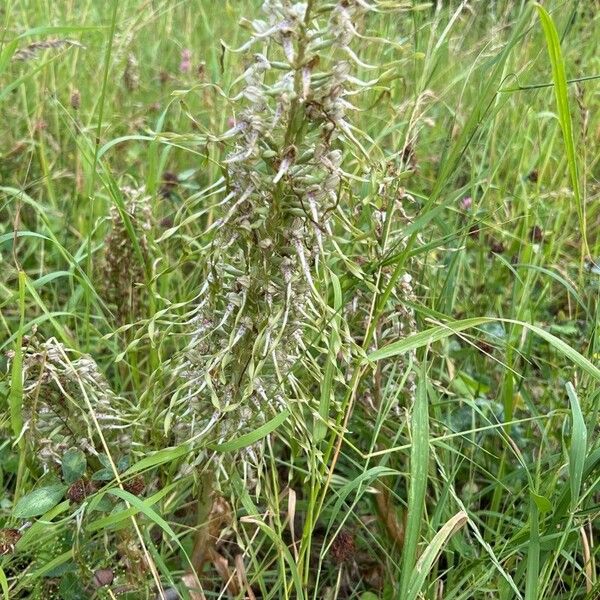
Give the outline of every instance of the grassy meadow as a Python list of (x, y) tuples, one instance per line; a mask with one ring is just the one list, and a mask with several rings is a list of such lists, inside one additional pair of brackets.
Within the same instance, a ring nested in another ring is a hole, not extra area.
[(0, 11), (0, 599), (129, 599), (592, 600), (600, 598), (600, 446), (598, 439), (600, 384), (600, 6), (596, 1), (419, 0), (3, 0)]

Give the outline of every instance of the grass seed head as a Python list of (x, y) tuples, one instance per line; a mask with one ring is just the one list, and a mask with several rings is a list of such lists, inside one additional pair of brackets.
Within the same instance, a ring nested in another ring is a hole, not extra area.
[(148, 198), (141, 189), (123, 187), (125, 210), (137, 239), (142, 257), (137, 253), (124, 220), (116, 206), (111, 206), (109, 218), (111, 229), (106, 238), (104, 246), (104, 255), (101, 268), (104, 299), (114, 308), (117, 323), (121, 325), (138, 319), (141, 315), (144, 294), (142, 285), (145, 280), (145, 272), (144, 257), (149, 255), (148, 234), (152, 226), (151, 213)]
[(127, 56), (125, 69), (123, 75), (123, 79), (125, 86), (130, 93), (138, 89), (140, 84), (139, 65), (134, 53), (129, 53)]
[(72, 91), (70, 98), (70, 106), (75, 110), (79, 110), (79, 109), (81, 105), (81, 95), (79, 90), (77, 89), (76, 89)]
[(28, 61), (37, 58), (39, 54), (45, 50), (59, 50), (64, 48), (75, 47), (83, 48), (82, 44), (72, 39), (51, 39), (43, 41), (34, 42), (18, 50), (13, 54), (12, 59), (14, 61)]

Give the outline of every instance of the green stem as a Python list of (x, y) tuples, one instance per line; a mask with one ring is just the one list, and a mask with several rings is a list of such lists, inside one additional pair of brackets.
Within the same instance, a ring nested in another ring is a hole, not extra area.
[[(103, 77), (98, 110), (98, 120), (96, 130), (96, 137), (94, 147), (94, 154), (92, 166), (90, 190), (91, 195), (90, 200), (91, 205), (89, 211), (90, 216), (86, 247), (87, 256), (86, 259), (86, 271), (88, 276), (92, 278), (92, 241), (91, 236), (93, 229), (94, 212), (93, 208), (95, 197), (94, 191), (97, 174), (97, 168), (100, 146), (105, 104), (112, 51), (113, 42), (116, 28), (118, 7), (118, 0), (113, 0), (112, 12), (108, 42), (104, 59), (104, 66)], [(89, 328), (90, 308), (91, 300), (88, 293), (86, 296), (86, 304), (84, 329), (86, 333), (86, 346), (89, 341), (90, 327)]]

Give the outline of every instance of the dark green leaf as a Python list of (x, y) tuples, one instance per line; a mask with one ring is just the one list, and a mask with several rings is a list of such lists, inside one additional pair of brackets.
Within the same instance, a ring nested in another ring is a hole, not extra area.
[(58, 484), (44, 487), (37, 489), (22, 497), (18, 502), (14, 509), (13, 513), (16, 518), (28, 518), (42, 515), (54, 507), (61, 501), (68, 486)]
[(127, 455), (120, 458), (117, 463), (117, 469), (120, 473), (125, 471), (129, 468), (130, 464), (130, 457)]
[(85, 455), (81, 450), (74, 448), (70, 448), (64, 455), (61, 463), (63, 475), (63, 479), (66, 484), (70, 484), (82, 477), (85, 473), (87, 464)]
[(103, 468), (95, 472), (92, 476), (92, 481), (109, 481), (113, 479), (114, 475), (112, 469), (107, 468)]

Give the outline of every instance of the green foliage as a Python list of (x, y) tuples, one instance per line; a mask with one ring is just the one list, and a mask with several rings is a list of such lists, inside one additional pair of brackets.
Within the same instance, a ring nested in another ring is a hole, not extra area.
[(0, 590), (3, 598), (217, 598), (572, 600), (598, 597), (600, 354), (600, 194), (598, 58), (600, 15), (588, 2), (549, 0), (542, 5), (515, 0), (415, 3), (402, 0), (243, 0), (167, 2), (8, 2), (0, 7), (3, 32), (0, 48), (0, 404)]
[(70, 484), (81, 478), (85, 474), (87, 463), (85, 455), (81, 450), (71, 448), (63, 456), (61, 465), (63, 476), (63, 480), (66, 484)]
[(14, 508), (13, 513), (14, 517), (22, 519), (40, 516), (44, 514), (55, 507), (62, 499), (66, 490), (66, 486), (59, 484), (50, 485), (38, 488), (21, 497), (19, 501)]

